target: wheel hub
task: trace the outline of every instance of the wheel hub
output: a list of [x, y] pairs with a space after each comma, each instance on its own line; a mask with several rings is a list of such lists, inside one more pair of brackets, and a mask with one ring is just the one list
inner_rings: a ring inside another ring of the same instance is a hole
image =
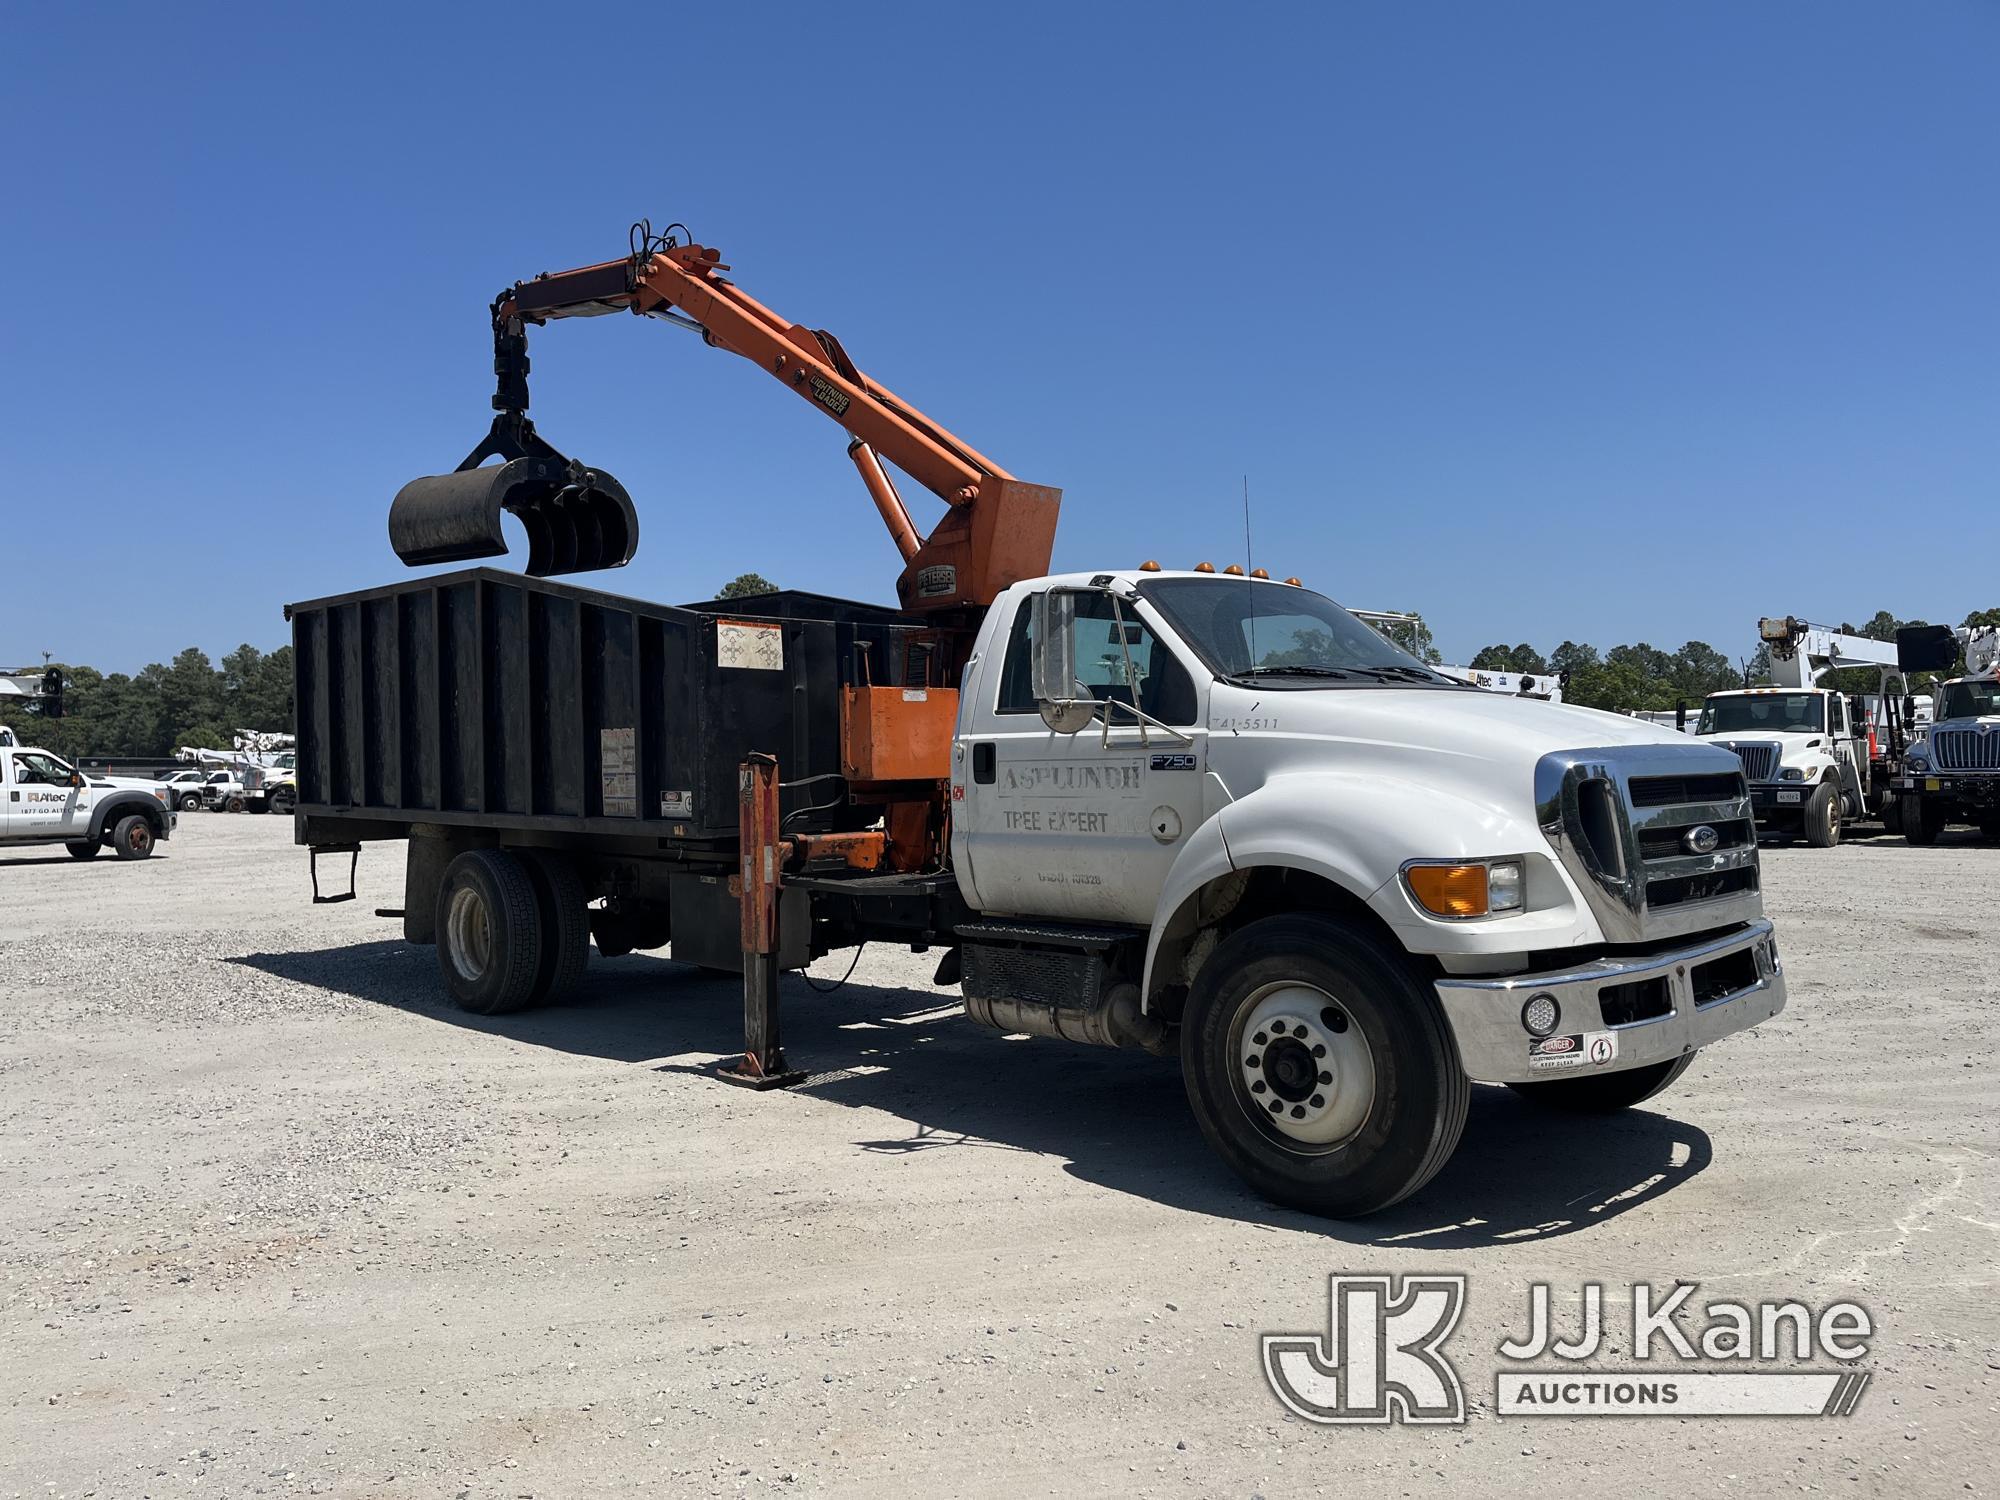
[[487, 970], [491, 955], [491, 926], [486, 906], [478, 891], [469, 887], [462, 887], [453, 893], [447, 909], [446, 934], [449, 958], [460, 977], [469, 982], [477, 982]]
[[1280, 1135], [1303, 1145], [1328, 1148], [1349, 1139], [1361, 1128], [1371, 1110], [1375, 1091], [1374, 1057], [1363, 1034], [1336, 1000], [1313, 986], [1298, 984], [1271, 985], [1250, 1000], [1237, 1042], [1243, 1102], [1252, 1116]]

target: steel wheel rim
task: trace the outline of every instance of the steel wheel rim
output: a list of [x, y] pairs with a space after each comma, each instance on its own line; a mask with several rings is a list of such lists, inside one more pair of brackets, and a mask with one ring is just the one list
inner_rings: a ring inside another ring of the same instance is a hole
[[1358, 1135], [1372, 1113], [1377, 1081], [1372, 1050], [1347, 1006], [1314, 985], [1284, 980], [1258, 989], [1238, 1011], [1241, 1021], [1231, 1028], [1232, 1071], [1238, 1103], [1260, 1128], [1290, 1150], [1319, 1153], [1337, 1150]]
[[136, 853], [149, 847], [151, 836], [150, 831], [145, 825], [141, 824], [134, 827], [127, 836], [127, 845]]
[[453, 892], [447, 911], [448, 956], [459, 977], [468, 982], [477, 982], [489, 970], [492, 954], [492, 929], [486, 904], [476, 889], [466, 886]]

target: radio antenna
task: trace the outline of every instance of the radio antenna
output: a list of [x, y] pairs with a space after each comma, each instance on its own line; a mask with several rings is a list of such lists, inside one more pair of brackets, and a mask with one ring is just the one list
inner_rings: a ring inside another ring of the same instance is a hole
[[1249, 609], [1247, 618], [1251, 665], [1255, 668], [1259, 663], [1255, 638], [1255, 622], [1256, 596], [1252, 574], [1253, 563], [1250, 498], [1246, 473], [1242, 480], [1243, 515], [1245, 539], [1245, 557], [1244, 570], [1246, 586], [1250, 590], [1248, 596]]

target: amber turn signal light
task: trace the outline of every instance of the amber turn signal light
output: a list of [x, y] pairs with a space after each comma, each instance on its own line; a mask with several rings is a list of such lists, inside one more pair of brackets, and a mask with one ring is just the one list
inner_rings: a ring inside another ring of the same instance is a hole
[[1458, 918], [1485, 915], [1489, 909], [1488, 871], [1484, 864], [1460, 865], [1413, 865], [1406, 872], [1407, 885], [1421, 906], [1435, 916]]

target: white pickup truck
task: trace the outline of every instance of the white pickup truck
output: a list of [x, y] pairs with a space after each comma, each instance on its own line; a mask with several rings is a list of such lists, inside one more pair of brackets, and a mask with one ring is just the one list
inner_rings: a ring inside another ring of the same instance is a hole
[[0, 848], [61, 842], [75, 858], [90, 859], [108, 844], [122, 859], [146, 859], [157, 841], [170, 837], [178, 819], [172, 803], [173, 789], [161, 782], [90, 775], [42, 748], [13, 744], [11, 734], [0, 748], [0, 836]]

